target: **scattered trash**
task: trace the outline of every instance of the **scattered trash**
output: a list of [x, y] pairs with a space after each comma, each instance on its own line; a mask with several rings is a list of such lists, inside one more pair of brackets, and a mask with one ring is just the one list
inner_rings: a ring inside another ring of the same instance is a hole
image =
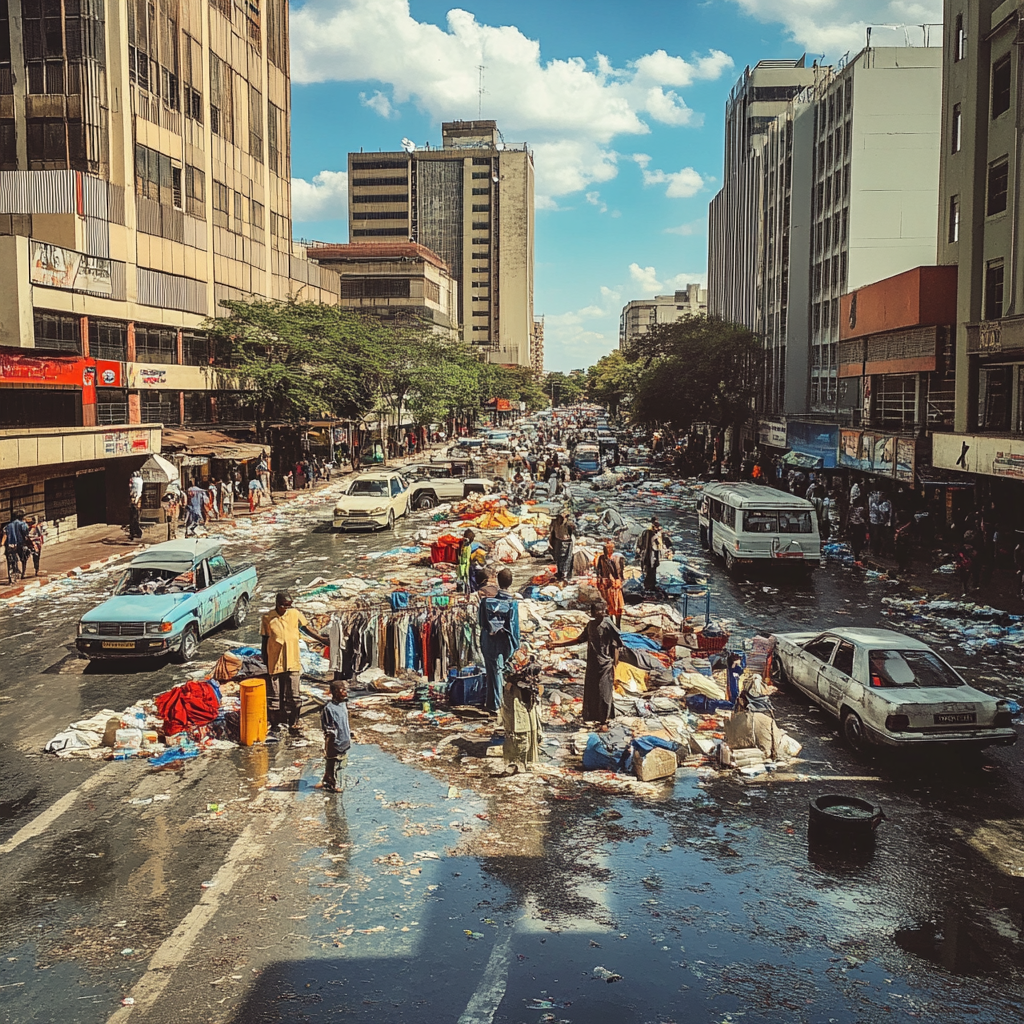
[[593, 970], [592, 974], [596, 979], [611, 983], [617, 982], [623, 980], [621, 975], [608, 970], [602, 966], [596, 966]]

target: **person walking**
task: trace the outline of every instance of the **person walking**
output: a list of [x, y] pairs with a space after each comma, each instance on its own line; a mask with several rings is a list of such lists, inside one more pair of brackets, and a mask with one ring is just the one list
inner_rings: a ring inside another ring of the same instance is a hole
[[637, 542], [636, 551], [637, 559], [644, 574], [644, 590], [649, 593], [657, 590], [657, 572], [665, 546], [664, 534], [658, 518], [653, 516], [650, 526], [642, 532]]
[[230, 481], [226, 478], [220, 485], [221, 513], [222, 517], [231, 518], [233, 514], [234, 493]]
[[187, 494], [185, 533], [186, 538], [194, 536], [195, 530], [205, 522], [205, 515], [207, 492], [194, 482], [188, 489]]
[[857, 489], [857, 498], [852, 500], [848, 514], [847, 532], [848, 538], [855, 561], [860, 562], [862, 552], [867, 541], [867, 512]]
[[257, 465], [257, 473], [263, 489], [267, 495], [271, 506], [274, 502], [272, 493], [271, 478], [268, 456], [265, 449], [263, 450]]
[[624, 610], [623, 585], [623, 568], [621, 558], [615, 556], [615, 544], [609, 541], [605, 543], [603, 552], [596, 558], [596, 586], [607, 606], [607, 613], [614, 621], [617, 627], [621, 628], [621, 621]]
[[268, 707], [273, 725], [286, 725], [291, 736], [302, 736], [298, 723], [301, 703], [300, 682], [302, 669], [299, 646], [301, 633], [326, 646], [327, 638], [310, 631], [307, 618], [294, 607], [291, 594], [286, 591], [276, 593], [274, 610], [265, 614], [261, 622], [261, 648], [263, 660], [269, 674]]
[[456, 566], [457, 572], [457, 579], [464, 594], [469, 594], [471, 585], [470, 572], [473, 540], [475, 540], [475, 532], [468, 528], [464, 533], [457, 550]]
[[548, 649], [556, 649], [574, 646], [585, 641], [587, 645], [586, 669], [582, 715], [584, 721], [598, 724], [598, 732], [608, 732], [608, 723], [615, 716], [614, 699], [614, 674], [619, 658], [619, 650], [623, 645], [620, 631], [607, 613], [607, 607], [603, 601], [596, 601], [591, 606], [591, 619], [577, 637], [558, 642], [550, 642], [544, 646]]
[[338, 783], [337, 775], [339, 768], [343, 769], [347, 766], [348, 754], [354, 738], [351, 731], [347, 705], [348, 692], [344, 682], [336, 681], [330, 684], [331, 701], [325, 705], [321, 712], [321, 725], [324, 736], [324, 745], [325, 768], [322, 782], [315, 788], [321, 788], [328, 792], [337, 793], [342, 791]]
[[262, 503], [263, 486], [261, 482], [258, 478], [254, 477], [248, 484], [248, 491], [250, 514], [254, 514], [256, 507], [261, 507]]
[[562, 581], [569, 579], [572, 575], [573, 554], [575, 527], [563, 512], [555, 516], [550, 533], [550, 545], [556, 568], [555, 580]]
[[[38, 578], [39, 572], [41, 555], [46, 535], [46, 528], [44, 523], [39, 521], [35, 516], [30, 516], [25, 520], [29, 528], [27, 538], [27, 551], [31, 556], [34, 568], [34, 575]], [[23, 561], [22, 575], [24, 576], [27, 562]]]
[[141, 522], [141, 508], [144, 485], [143, 477], [140, 471], [136, 470], [132, 474], [129, 481], [129, 514], [128, 535], [131, 540], [142, 539], [143, 533]]
[[501, 707], [501, 719], [504, 733], [503, 756], [508, 764], [525, 765], [540, 761], [540, 742], [543, 734], [539, 711], [539, 706], [542, 689], [540, 682], [541, 668], [535, 658], [531, 657], [522, 667], [508, 673], [504, 686]]
[[480, 630], [480, 645], [485, 667], [486, 686], [485, 707], [494, 712], [500, 709], [504, 687], [504, 674], [506, 666], [521, 645], [521, 638], [518, 606], [510, 589], [513, 579], [511, 570], [506, 567], [500, 570], [497, 577], [498, 592], [495, 596], [481, 599], [478, 608], [478, 622]]
[[20, 508], [13, 511], [11, 520], [5, 525], [2, 540], [5, 551], [8, 575], [7, 583], [12, 583], [19, 575], [23, 576], [27, 565], [27, 550], [29, 527], [24, 518], [24, 512]]
[[218, 479], [214, 477], [211, 479], [207, 489], [209, 496], [207, 504], [208, 518], [214, 520], [220, 520], [220, 507], [219, 503], [220, 491]]

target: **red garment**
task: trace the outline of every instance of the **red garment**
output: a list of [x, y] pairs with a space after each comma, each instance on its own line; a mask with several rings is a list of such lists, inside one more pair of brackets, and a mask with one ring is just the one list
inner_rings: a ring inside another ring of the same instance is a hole
[[170, 736], [194, 727], [204, 725], [216, 719], [220, 712], [220, 702], [212, 685], [205, 681], [192, 680], [159, 695], [155, 699], [158, 711], [164, 722], [165, 735]]

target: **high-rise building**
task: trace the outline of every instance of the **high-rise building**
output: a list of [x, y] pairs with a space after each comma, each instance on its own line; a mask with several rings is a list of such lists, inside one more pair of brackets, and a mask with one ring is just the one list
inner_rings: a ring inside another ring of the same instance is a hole
[[[754, 105], [759, 98], [758, 66], [735, 87], [727, 108], [726, 179], [710, 210], [709, 312], [746, 325], [766, 341], [765, 389], [761, 410], [768, 415], [831, 415], [860, 406], [860, 395], [838, 393], [839, 298], [844, 292], [931, 262], [936, 243], [934, 221], [938, 182], [940, 51], [939, 47], [868, 47], [838, 70], [791, 64], [789, 75], [807, 81], [784, 102], [777, 92], [782, 109], [770, 117]], [[746, 148], [739, 146], [742, 125], [747, 126]], [[768, 68], [782, 75], [775, 61]]]
[[237, 385], [201, 327], [223, 300], [256, 296], [337, 302], [338, 276], [292, 254], [289, 154], [290, 106], [287, 0], [242, 3], [237, 0], [0, 0], [0, 428], [0, 519], [18, 506], [49, 520], [54, 540], [87, 523], [125, 521], [127, 473], [160, 449], [160, 425], [206, 425], [240, 420]]
[[707, 314], [707, 289], [698, 284], [688, 284], [685, 289], [680, 289], [669, 295], [656, 296], [651, 299], [629, 301], [623, 308], [620, 315], [619, 336], [619, 348], [623, 349], [636, 338], [646, 334], [654, 325], [672, 323], [690, 316], [698, 316]]
[[442, 147], [390, 152], [348, 154], [350, 242], [412, 240], [434, 251], [449, 266], [458, 287], [462, 310], [461, 320], [465, 340], [480, 349], [490, 362], [530, 366], [533, 329], [534, 203], [534, 171], [532, 154], [526, 146], [505, 145], [494, 120], [445, 122], [442, 126]]
[[545, 319], [542, 315], [534, 317], [533, 332], [531, 343], [531, 366], [534, 372], [540, 377], [544, 372], [544, 345]]

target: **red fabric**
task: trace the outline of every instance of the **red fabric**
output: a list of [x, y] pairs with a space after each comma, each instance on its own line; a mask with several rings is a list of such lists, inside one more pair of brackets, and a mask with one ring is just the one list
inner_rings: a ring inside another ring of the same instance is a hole
[[219, 702], [215, 690], [207, 681], [191, 680], [154, 698], [159, 713], [164, 722], [165, 735], [170, 736], [213, 721], [218, 716], [220, 709]]

